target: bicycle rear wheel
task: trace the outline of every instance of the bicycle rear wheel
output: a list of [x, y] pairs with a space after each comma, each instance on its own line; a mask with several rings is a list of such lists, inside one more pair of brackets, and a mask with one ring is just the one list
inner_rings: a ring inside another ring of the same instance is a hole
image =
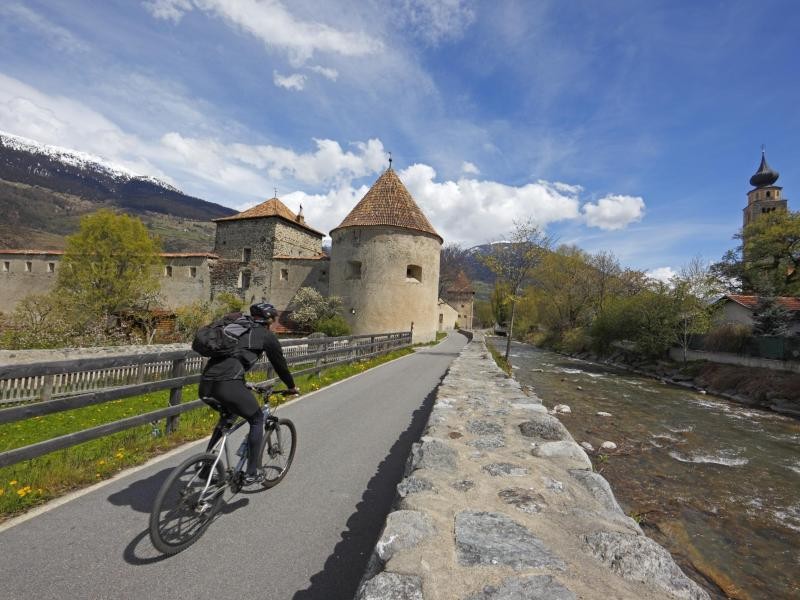
[[151, 540], [155, 548], [165, 554], [171, 555], [182, 551], [196, 541], [204, 532], [222, 506], [226, 484], [222, 465], [218, 462], [212, 476], [211, 469], [217, 456], [211, 453], [206, 453], [193, 456], [174, 469], [162, 486], [157, 495], [151, 512], [149, 529]]
[[268, 420], [265, 432], [264, 448], [262, 462], [265, 478], [263, 486], [269, 488], [274, 486], [281, 482], [292, 464], [297, 444], [297, 435], [295, 425], [289, 419]]

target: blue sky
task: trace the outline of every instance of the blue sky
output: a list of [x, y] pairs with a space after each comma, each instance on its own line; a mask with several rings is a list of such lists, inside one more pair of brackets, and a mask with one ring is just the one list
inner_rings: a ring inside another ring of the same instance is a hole
[[468, 246], [503, 239], [517, 221], [530, 217], [561, 242], [575, 244], [588, 251], [612, 250], [625, 266], [661, 273], [677, 270], [696, 256], [714, 261], [735, 244], [731, 237], [740, 227], [749, 178], [757, 168], [763, 143], [793, 209], [800, 200], [800, 4], [793, 1], [617, 1], [326, 0], [174, 0], [36, 1], [6, 0], [0, 7], [0, 130], [92, 153], [142, 173], [162, 177], [191, 194], [241, 210], [277, 193], [293, 211], [302, 203], [308, 223], [324, 232], [336, 226], [386, 167], [391, 150], [395, 169], [445, 240]]

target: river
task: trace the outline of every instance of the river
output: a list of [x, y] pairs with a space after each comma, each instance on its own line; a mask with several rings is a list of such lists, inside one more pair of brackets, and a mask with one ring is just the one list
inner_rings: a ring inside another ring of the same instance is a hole
[[[512, 344], [513, 375], [520, 383], [530, 385], [550, 410], [557, 404], [568, 404], [572, 413], [558, 415], [577, 442], [589, 442], [596, 450], [604, 440], [618, 444], [616, 451], [590, 453], [594, 467], [608, 479], [624, 511], [639, 521], [649, 536], [668, 548], [685, 572], [716, 598], [766, 599], [800, 598], [800, 421], [773, 413], [761, 411], [620, 370], [567, 357], [520, 343]], [[505, 339], [488, 339], [504, 351]]]

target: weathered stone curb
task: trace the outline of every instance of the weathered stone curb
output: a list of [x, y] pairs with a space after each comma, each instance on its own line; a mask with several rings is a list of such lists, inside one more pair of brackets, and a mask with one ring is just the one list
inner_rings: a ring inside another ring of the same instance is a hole
[[409, 455], [405, 479], [399, 484], [395, 511], [390, 513], [356, 597], [360, 600], [512, 600], [527, 598], [563, 600], [613, 598], [637, 600], [674, 598], [699, 600], [709, 596], [684, 575], [666, 551], [644, 535], [636, 523], [622, 512], [605, 478], [593, 472], [587, 455], [558, 420], [547, 413], [538, 397], [526, 394], [516, 380], [507, 377], [495, 364], [478, 333], [452, 365], [439, 390], [425, 434]]

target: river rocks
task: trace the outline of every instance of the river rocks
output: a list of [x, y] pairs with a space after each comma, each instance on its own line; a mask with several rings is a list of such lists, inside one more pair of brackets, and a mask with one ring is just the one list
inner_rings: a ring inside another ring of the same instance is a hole
[[558, 459], [569, 468], [576, 468], [591, 469], [592, 465], [590, 460], [582, 448], [574, 442], [563, 440], [538, 444], [532, 449], [531, 453], [535, 456], [542, 458], [551, 458]]
[[424, 600], [421, 577], [388, 572], [383, 572], [363, 583], [358, 592], [355, 600]]
[[585, 441], [581, 441], [583, 442], [580, 442], [580, 446], [587, 452], [594, 452], [594, 448], [591, 443]]
[[569, 472], [609, 513], [610, 518], [621, 522], [638, 533], [642, 533], [638, 524], [631, 518], [627, 516], [617, 502], [612, 490], [607, 480], [598, 473], [586, 470], [574, 469], [570, 469]]
[[617, 445], [613, 442], [609, 441], [604, 441], [599, 447], [603, 450], [609, 450], [609, 451], [617, 449]]
[[601, 531], [584, 536], [584, 540], [593, 555], [615, 572], [625, 579], [640, 582], [654, 586], [681, 600], [709, 600], [709, 596], [695, 583], [686, 577], [667, 551], [655, 542], [643, 535]]
[[553, 408], [553, 413], [556, 414], [569, 414], [571, 413], [571, 409], [568, 405], [564, 404], [556, 404]]
[[535, 420], [530, 420], [519, 424], [519, 428], [522, 435], [526, 437], [537, 438], [548, 440], [560, 440], [571, 439], [570, 434], [559, 420], [549, 415], [537, 416]]
[[595, 414], [598, 416], [605, 417], [611, 417], [612, 415], [613, 414], [603, 411], [599, 411]]
[[464, 600], [577, 600], [575, 595], [548, 575], [537, 575], [520, 578], [507, 578], [501, 583], [500, 587], [486, 586], [481, 593], [470, 596]]
[[412, 445], [412, 450], [406, 468], [406, 474], [409, 474], [416, 469], [433, 469], [454, 472], [457, 466], [457, 452], [443, 441], [432, 438], [423, 438], [422, 443]]
[[424, 491], [430, 491], [434, 489], [433, 484], [428, 480], [421, 477], [411, 476], [404, 478], [397, 486], [397, 492], [402, 499], [411, 494], [418, 493]]
[[398, 551], [414, 547], [427, 537], [433, 534], [435, 530], [430, 517], [421, 512], [410, 510], [399, 510], [389, 513], [384, 530], [376, 545], [376, 553], [382, 562], [387, 562]]
[[546, 505], [546, 501], [542, 495], [531, 490], [517, 487], [518, 488], [506, 488], [501, 490], [498, 494], [502, 501], [515, 507], [519, 510], [528, 514], [535, 514], [541, 512], [542, 508]]
[[564, 563], [547, 549], [541, 540], [523, 526], [501, 513], [469, 511], [457, 513], [455, 520], [455, 538], [458, 562], [463, 566], [496, 565], [508, 566], [518, 571], [527, 568], [538, 568], [547, 567], [560, 570], [566, 569]]
[[519, 477], [527, 475], [530, 472], [527, 468], [509, 463], [491, 463], [483, 467], [482, 469], [494, 477], [506, 475], [510, 476]]

